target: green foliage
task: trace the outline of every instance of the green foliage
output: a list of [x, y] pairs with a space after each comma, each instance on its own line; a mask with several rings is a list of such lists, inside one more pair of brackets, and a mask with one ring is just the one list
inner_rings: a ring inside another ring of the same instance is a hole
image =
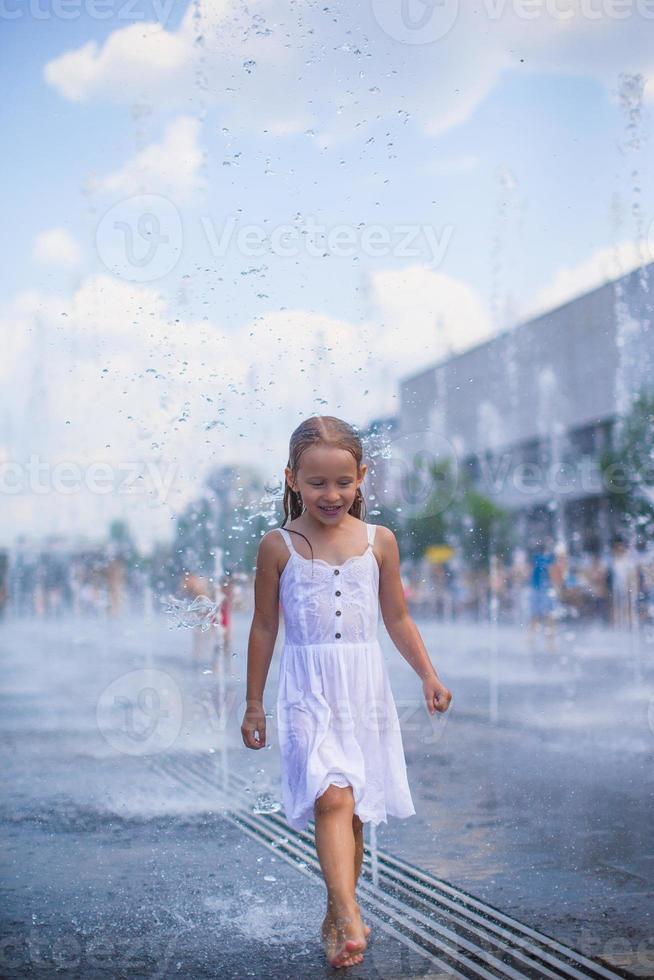
[[511, 544], [511, 533], [510, 512], [495, 503], [471, 487], [466, 487], [463, 492], [460, 503], [463, 513], [462, 529], [460, 524], [459, 544], [465, 561], [476, 569], [488, 569], [491, 555], [496, 554], [506, 560]]
[[[407, 514], [400, 513], [399, 546], [401, 559], [419, 560], [429, 546], [448, 543], [449, 521], [447, 515], [447, 509], [452, 497], [452, 487], [457, 479], [452, 461], [447, 459], [430, 464], [424, 455], [416, 454], [412, 461], [412, 470], [402, 480], [402, 491], [406, 499], [412, 506]], [[423, 497], [423, 503], [415, 505], [415, 501]]]
[[448, 458], [430, 467], [431, 489], [424, 504], [405, 520], [403, 536], [408, 556], [420, 558], [429, 546], [448, 544], [459, 550], [466, 563], [477, 569], [488, 569], [491, 554], [506, 555], [512, 543], [510, 512], [476, 490], [470, 477], [462, 471], [457, 473], [454, 461]]
[[654, 540], [654, 390], [641, 390], [631, 407], [630, 411], [616, 431], [614, 448], [602, 454], [600, 461], [604, 487], [609, 495], [611, 509], [627, 524], [634, 524], [642, 537], [648, 540]]

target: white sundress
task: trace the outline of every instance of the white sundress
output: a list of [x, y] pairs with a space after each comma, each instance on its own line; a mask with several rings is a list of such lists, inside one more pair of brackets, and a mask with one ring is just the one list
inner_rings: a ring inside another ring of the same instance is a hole
[[408, 782], [400, 725], [383, 654], [378, 638], [379, 568], [373, 549], [375, 525], [366, 524], [369, 542], [365, 552], [337, 565], [299, 555], [288, 530], [279, 528], [291, 554], [280, 577], [280, 596], [285, 628], [285, 640], [280, 662], [277, 707], [278, 733], [281, 757], [282, 797], [287, 821], [295, 830], [304, 830], [314, 815], [314, 801], [331, 784], [353, 787], [354, 811], [362, 822], [387, 822], [387, 814], [403, 819], [416, 813]]

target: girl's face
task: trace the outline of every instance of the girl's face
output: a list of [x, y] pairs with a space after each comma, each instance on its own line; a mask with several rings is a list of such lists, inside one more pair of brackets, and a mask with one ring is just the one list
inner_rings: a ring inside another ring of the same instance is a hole
[[357, 475], [357, 462], [349, 451], [332, 447], [312, 446], [303, 452], [295, 475], [287, 466], [285, 471], [287, 480], [292, 489], [301, 493], [302, 502], [308, 513], [323, 524], [336, 524], [342, 519], [354, 502], [356, 491], [364, 479], [367, 467], [362, 464]]

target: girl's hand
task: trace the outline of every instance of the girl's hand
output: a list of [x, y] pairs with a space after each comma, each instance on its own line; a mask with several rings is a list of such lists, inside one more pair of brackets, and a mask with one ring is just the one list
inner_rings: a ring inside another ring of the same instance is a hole
[[448, 708], [452, 698], [452, 694], [448, 688], [439, 680], [437, 676], [433, 675], [423, 681], [423, 690], [428, 710], [431, 716], [436, 711], [445, 712]]
[[264, 748], [266, 739], [266, 722], [264, 709], [262, 703], [254, 704], [247, 706], [241, 727], [241, 732], [244, 743], [248, 748], [257, 749]]

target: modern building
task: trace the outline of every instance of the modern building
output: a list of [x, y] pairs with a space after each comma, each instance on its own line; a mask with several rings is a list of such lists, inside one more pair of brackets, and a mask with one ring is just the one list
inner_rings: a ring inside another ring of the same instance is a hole
[[[654, 263], [650, 263], [533, 319], [520, 324], [471, 349], [429, 367], [400, 381], [400, 407], [393, 445], [437, 460], [449, 455], [460, 474], [465, 468], [481, 492], [514, 512], [522, 541], [533, 532], [564, 538], [573, 554], [587, 547], [593, 538], [605, 546], [615, 530], [615, 517], [597, 461], [602, 449], [610, 447], [615, 425], [641, 389], [654, 390]], [[385, 485], [386, 497], [401, 489]]]

